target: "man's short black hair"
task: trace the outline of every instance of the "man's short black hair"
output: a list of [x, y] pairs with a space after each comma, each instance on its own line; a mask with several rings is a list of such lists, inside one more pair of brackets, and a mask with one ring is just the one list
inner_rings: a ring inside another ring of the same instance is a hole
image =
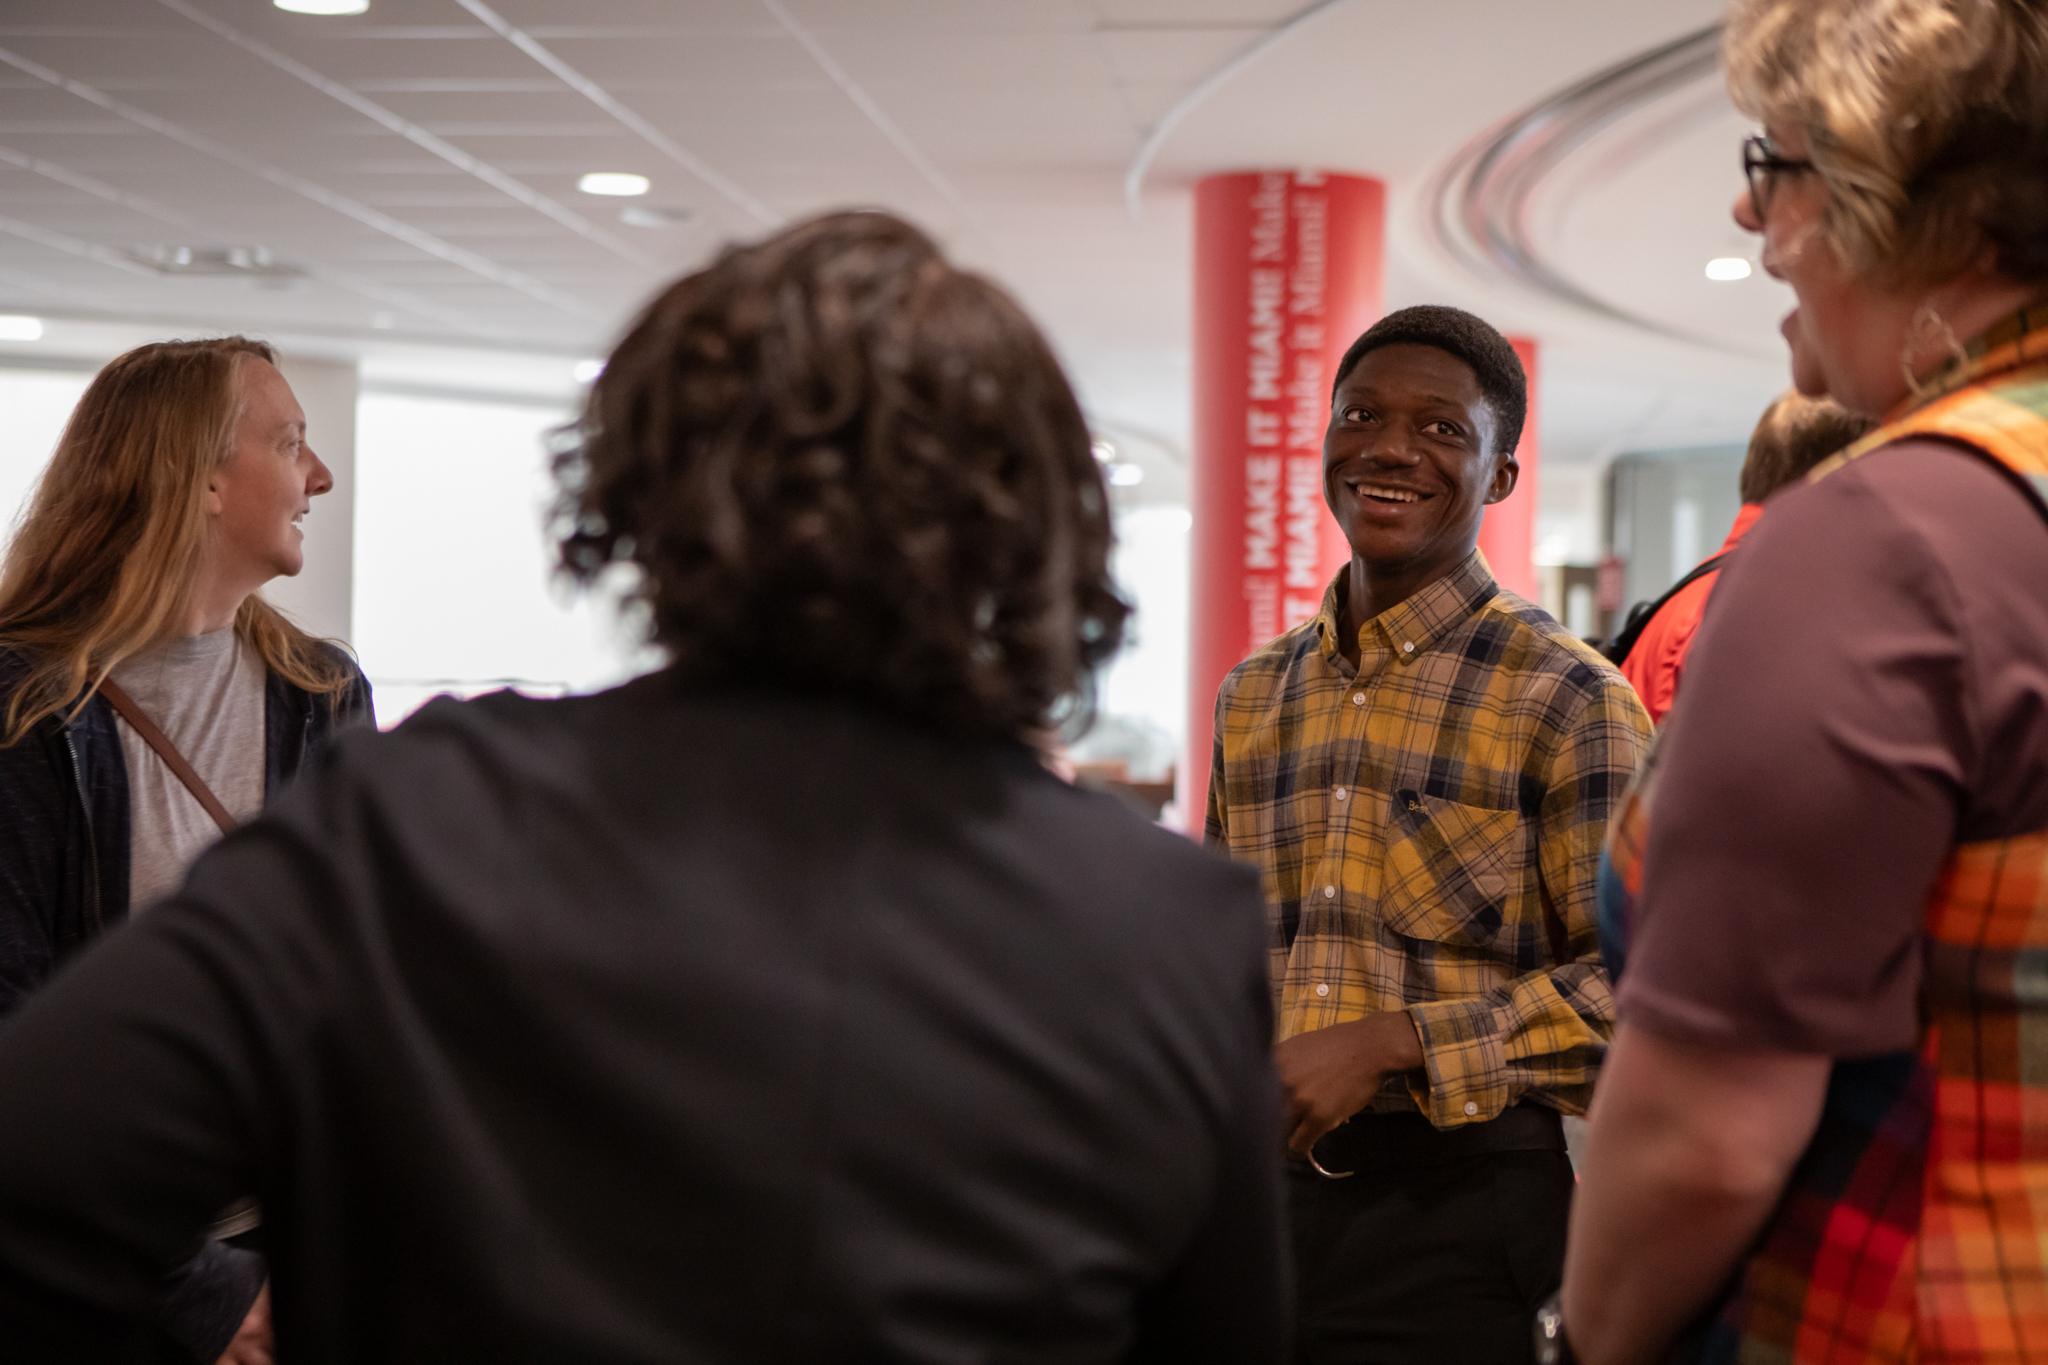
[[1417, 305], [1386, 315], [1359, 337], [1344, 354], [1332, 386], [1332, 394], [1365, 354], [1381, 347], [1404, 344], [1431, 346], [1458, 358], [1471, 368], [1497, 423], [1497, 453], [1512, 453], [1519, 441], [1527, 411], [1527, 380], [1521, 363], [1511, 344], [1494, 327], [1467, 311], [1444, 305]]

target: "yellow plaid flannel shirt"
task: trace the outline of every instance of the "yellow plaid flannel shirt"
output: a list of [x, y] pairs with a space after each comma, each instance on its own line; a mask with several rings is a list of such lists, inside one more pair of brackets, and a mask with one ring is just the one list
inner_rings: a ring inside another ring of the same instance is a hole
[[1411, 1014], [1426, 1058], [1424, 1072], [1390, 1077], [1371, 1107], [1379, 1111], [1419, 1110], [1440, 1128], [1490, 1119], [1524, 1097], [1568, 1113], [1583, 1113], [1614, 1022], [1609, 982], [1599, 959], [1595, 918], [1596, 870], [1605, 829], [1649, 745], [1653, 727], [1632, 689], [1611, 665], [1528, 601], [1499, 589], [1477, 550], [1459, 569], [1363, 625], [1355, 674], [1337, 649], [1342, 572], [1325, 592], [1320, 615], [1262, 648], [1230, 673], [1218, 693], [1207, 841], [1260, 869], [1270, 910], [1272, 974], [1280, 1039], [1396, 1008]]

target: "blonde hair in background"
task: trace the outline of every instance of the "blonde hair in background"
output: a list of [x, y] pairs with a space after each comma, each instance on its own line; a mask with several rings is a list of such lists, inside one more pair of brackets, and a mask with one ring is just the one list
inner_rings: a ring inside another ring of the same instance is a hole
[[1731, 96], [1743, 113], [1765, 123], [1804, 129], [1812, 162], [1832, 194], [1820, 230], [1850, 273], [1890, 288], [1933, 287], [1962, 274], [1992, 251], [1999, 271], [2020, 283], [2048, 279], [2048, 29], [2048, 7], [2036, 0], [1735, 0], [1728, 13], [1722, 50]]
[[[238, 413], [237, 370], [252, 359], [275, 363], [275, 351], [265, 343], [238, 337], [144, 345], [117, 358], [98, 372], [74, 411], [0, 564], [0, 649], [18, 653], [26, 668], [0, 723], [0, 747], [18, 743], [38, 721], [87, 701], [110, 670], [126, 658], [176, 632], [184, 619], [209, 531], [206, 499], [210, 477], [230, 454]], [[332, 694], [347, 686], [348, 675], [321, 645], [254, 593], [241, 606], [233, 627], [272, 672], [313, 693]]]

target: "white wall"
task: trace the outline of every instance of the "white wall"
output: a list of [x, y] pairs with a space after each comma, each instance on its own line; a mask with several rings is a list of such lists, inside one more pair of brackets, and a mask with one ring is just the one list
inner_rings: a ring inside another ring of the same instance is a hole
[[[377, 692], [379, 721], [391, 725], [438, 692], [467, 694], [507, 685], [542, 694], [590, 690], [659, 665], [653, 652], [639, 648], [605, 600], [575, 600], [553, 574], [552, 551], [541, 524], [554, 489], [547, 471], [547, 438], [571, 416], [568, 409], [369, 392], [360, 399], [357, 422], [354, 643]], [[1128, 759], [1135, 777], [1160, 776], [1184, 743], [1190, 524], [1183, 508], [1141, 507], [1119, 512], [1113, 573], [1137, 609], [1126, 647], [1104, 671], [1097, 700], [1102, 721], [1076, 752]]]
[[1602, 556], [1601, 498], [1606, 469], [1605, 461], [1544, 464], [1538, 484], [1535, 559], [1538, 565], [1595, 565]]
[[1185, 741], [1188, 656], [1190, 517], [1183, 507], [1155, 506], [1126, 509], [1116, 514], [1117, 545], [1111, 570], [1123, 593], [1136, 609], [1127, 631], [1125, 647], [1102, 672], [1098, 682], [1098, 724], [1074, 744], [1071, 751], [1078, 760], [1125, 760], [1135, 780], [1163, 780], [1168, 766], [1177, 762]]
[[10, 537], [73, 409], [92, 377], [86, 373], [0, 369], [0, 523]]
[[656, 659], [632, 640], [607, 603], [576, 598], [556, 579], [542, 521], [553, 490], [547, 471], [546, 435], [570, 418], [566, 409], [368, 392], [359, 402], [357, 426], [354, 610], [356, 651], [376, 691], [379, 722], [391, 725], [442, 691], [468, 695], [506, 685], [546, 696], [603, 687], [656, 665]]

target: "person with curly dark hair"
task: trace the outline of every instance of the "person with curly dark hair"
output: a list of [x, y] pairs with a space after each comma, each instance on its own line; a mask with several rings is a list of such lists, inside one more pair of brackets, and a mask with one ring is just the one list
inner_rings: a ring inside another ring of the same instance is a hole
[[1108, 503], [1079, 407], [1042, 337], [999, 288], [953, 268], [917, 230], [882, 214], [838, 214], [732, 249], [655, 300], [615, 352], [559, 462], [562, 563], [586, 582], [626, 569], [672, 667], [596, 697], [434, 702], [393, 733], [347, 736], [307, 781], [200, 861], [180, 894], [88, 955], [0, 1033], [0, 1312], [8, 1361], [147, 1359], [140, 1307], [225, 1195], [253, 1188], [266, 1207], [280, 1357], [631, 1361], [1283, 1358], [1286, 1292], [1263, 927], [1254, 876], [1049, 773], [1033, 745], [1085, 695], [1088, 672], [1117, 645], [1126, 611], [1108, 578]]
[[[1127, 610], [1109, 578], [1110, 516], [1085, 421], [1049, 348], [1012, 301], [988, 281], [951, 269], [917, 230], [881, 214], [846, 214], [769, 241], [674, 285], [647, 310], [596, 382], [576, 448], [561, 458], [564, 567], [587, 582], [621, 559], [637, 566], [656, 641], [670, 653], [674, 675], [702, 683], [784, 680], [839, 691], [958, 734], [1023, 736], [1043, 730], [1120, 644]], [[792, 278], [806, 282], [801, 306], [788, 296]]]

